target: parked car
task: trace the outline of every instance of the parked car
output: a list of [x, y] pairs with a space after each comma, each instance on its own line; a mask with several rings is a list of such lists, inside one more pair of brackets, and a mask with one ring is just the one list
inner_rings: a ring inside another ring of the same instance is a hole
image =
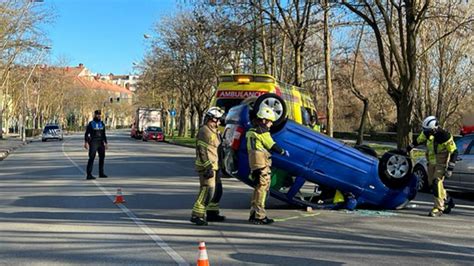
[[226, 116], [226, 126], [223, 133], [224, 138], [223, 147], [224, 158], [222, 167], [227, 174], [237, 178], [250, 186], [255, 186], [249, 178], [250, 171], [249, 167], [245, 135], [251, 126], [251, 122], [259, 108], [266, 106], [276, 109], [277, 118], [271, 129], [272, 138], [284, 149], [289, 151], [290, 157], [274, 154], [272, 158], [272, 178], [270, 188], [270, 194], [274, 197], [294, 205], [324, 208], [321, 204], [321, 195], [329, 195], [337, 189], [345, 195], [351, 195], [352, 207], [368, 206], [386, 209], [395, 209], [404, 207], [409, 201], [415, 197], [417, 190], [417, 180], [412, 174], [412, 161], [404, 152], [395, 150], [387, 152], [379, 159], [373, 151], [366, 153], [336, 140], [295, 122], [287, 118], [287, 108], [284, 101], [275, 94], [264, 94], [257, 99], [253, 105], [242, 104], [231, 108]]
[[43, 130], [42, 137], [42, 141], [44, 142], [51, 139], [56, 139], [60, 141], [64, 140], [63, 139], [63, 132], [60, 126], [56, 124], [47, 124]]
[[[463, 137], [455, 141], [459, 154], [457, 160], [452, 176], [444, 181], [445, 188], [463, 191], [474, 192], [474, 133]], [[427, 161], [424, 157], [417, 161], [414, 167], [414, 175], [418, 180], [418, 190], [425, 192], [430, 192], [430, 187], [428, 186]]]
[[164, 134], [161, 127], [149, 126], [144, 130], [142, 140], [144, 141], [153, 140], [160, 141], [164, 141], [165, 139]]

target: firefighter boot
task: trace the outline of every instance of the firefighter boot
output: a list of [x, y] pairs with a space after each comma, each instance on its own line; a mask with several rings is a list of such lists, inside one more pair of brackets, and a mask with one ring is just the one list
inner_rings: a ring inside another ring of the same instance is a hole
[[203, 218], [195, 216], [192, 216], [190, 220], [193, 223], [200, 226], [208, 225], [207, 221]]
[[214, 222], [221, 222], [225, 220], [226, 218], [225, 216], [219, 215], [219, 211], [207, 211], [207, 221]]
[[253, 210], [250, 215], [248, 220], [250, 223], [254, 223], [255, 221], [255, 213]]
[[267, 217], [266, 217], [262, 219], [259, 219], [255, 218], [253, 222], [254, 224], [261, 225], [266, 225], [271, 224], [275, 221], [274, 220]]
[[432, 217], [438, 217], [442, 215], [443, 213], [444, 212], [436, 208], [434, 208], [430, 211], [429, 216]]
[[455, 205], [455, 204], [452, 197], [448, 195], [446, 200], [445, 201], [445, 208], [443, 212], [445, 214], [449, 214], [451, 211], [453, 207], [454, 209]]

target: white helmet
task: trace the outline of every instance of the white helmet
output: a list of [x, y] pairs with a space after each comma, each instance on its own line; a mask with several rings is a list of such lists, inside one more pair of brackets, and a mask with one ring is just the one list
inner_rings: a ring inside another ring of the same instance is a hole
[[429, 117], [425, 118], [422, 124], [423, 131], [424, 130], [433, 130], [438, 128], [438, 121], [436, 117], [434, 116], [427, 116]]
[[273, 122], [276, 120], [276, 116], [274, 110], [269, 107], [263, 107], [258, 111], [257, 116], [258, 118], [262, 119], [266, 119]]
[[224, 111], [221, 108], [217, 107], [210, 107], [205, 114], [205, 117], [210, 118], [220, 119], [224, 115]]

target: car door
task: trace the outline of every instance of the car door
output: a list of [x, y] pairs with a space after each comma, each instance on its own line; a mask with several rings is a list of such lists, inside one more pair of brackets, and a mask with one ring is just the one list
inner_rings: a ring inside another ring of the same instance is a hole
[[459, 155], [453, 173], [453, 177], [459, 180], [459, 187], [464, 188], [471, 190], [474, 190], [474, 146], [473, 148], [474, 142], [474, 135], [473, 135], [462, 138], [456, 142], [458, 149]]

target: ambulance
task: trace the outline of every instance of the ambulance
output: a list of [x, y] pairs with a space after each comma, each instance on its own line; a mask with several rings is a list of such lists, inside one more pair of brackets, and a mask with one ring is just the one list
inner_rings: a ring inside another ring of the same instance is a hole
[[[269, 93], [273, 93], [281, 97], [285, 102], [287, 106], [287, 114], [283, 114], [275, 102], [267, 102], [276, 113], [278, 118], [284, 119], [288, 118], [300, 124], [307, 125], [310, 123], [310, 116], [317, 115], [315, 106], [308, 92], [301, 88], [284, 83], [276, 80], [273, 76], [265, 74], [226, 74], [220, 76], [218, 86], [212, 102], [212, 106], [217, 106], [223, 108], [227, 114], [229, 109], [240, 104], [244, 101], [249, 102], [255, 101], [260, 96]], [[286, 115], [288, 117], [280, 117]]]

